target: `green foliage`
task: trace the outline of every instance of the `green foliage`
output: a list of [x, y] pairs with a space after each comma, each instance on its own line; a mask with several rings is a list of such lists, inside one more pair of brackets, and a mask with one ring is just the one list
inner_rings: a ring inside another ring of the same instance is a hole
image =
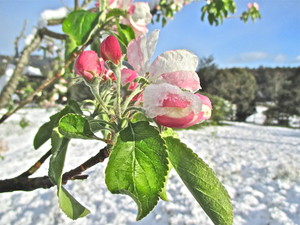
[[112, 193], [117, 193], [126, 194], [133, 198], [136, 202], [138, 206], [138, 211], [137, 220], [139, 220], [146, 216], [153, 208], [156, 205], [165, 182], [165, 176], [167, 175], [168, 167], [167, 152], [164, 143], [157, 130], [147, 122], [141, 121], [143, 122], [130, 123], [127, 128], [120, 132], [119, 136], [110, 156], [106, 171], [106, 176], [105, 180], [108, 188]]
[[20, 120], [19, 124], [20, 126], [20, 127], [24, 129], [25, 128], [29, 126], [30, 125], [30, 121], [24, 117]]
[[227, 100], [236, 105], [236, 118], [240, 121], [245, 121], [246, 117], [250, 115], [254, 112], [255, 108], [255, 100], [257, 88], [255, 77], [251, 73], [245, 69], [237, 68], [233, 68], [231, 69], [220, 69], [213, 73], [209, 73], [210, 77], [208, 78], [206, 74], [205, 75], [201, 74], [207, 79], [203, 82], [205, 83], [203, 90], [208, 93], [214, 95], [221, 97]]
[[254, 7], [252, 7], [248, 9], [248, 11], [243, 12], [240, 18], [240, 19], [246, 23], [249, 19], [250, 17], [252, 21], [255, 21], [257, 19], [261, 19], [261, 15], [259, 11]]
[[169, 155], [170, 161], [178, 174], [184, 183], [197, 201], [206, 213], [216, 225], [229, 225], [233, 223], [233, 210], [229, 195], [226, 190], [222, 185], [213, 172], [203, 160], [198, 157], [195, 153], [179, 140], [170, 136], [165, 138]]
[[40, 127], [36, 135], [35, 134], [34, 142], [33, 144], [35, 149], [37, 149], [41, 146], [48, 140], [49, 140], [52, 134], [53, 129], [58, 126], [59, 120], [65, 115], [69, 113], [79, 113], [81, 114], [82, 112], [77, 102], [70, 100], [72, 101], [69, 101], [67, 106], [59, 112], [51, 116], [49, 122], [47, 122]]
[[206, 15], [210, 25], [214, 25], [218, 26], [219, 24], [223, 22], [224, 18], [228, 17], [229, 13], [234, 13], [236, 10], [236, 5], [234, 1], [232, 0], [213, 0], [215, 1], [211, 1], [204, 6], [203, 6], [201, 10], [202, 14], [201, 17], [202, 22], [204, 20]]
[[93, 133], [91, 130], [89, 123], [87, 119], [81, 115], [70, 113], [61, 118], [58, 125], [59, 131], [62, 135], [68, 138], [90, 139], [97, 139], [97, 138]]
[[121, 45], [122, 51], [125, 55], [126, 53], [126, 49], [130, 41], [135, 38], [135, 35], [134, 30], [130, 26], [122, 24], [117, 23], [117, 25], [118, 39]]
[[266, 123], [270, 123], [270, 121], [277, 120], [279, 125], [289, 126], [289, 118], [294, 115], [300, 116], [300, 68], [297, 68], [288, 78], [283, 80], [278, 89], [275, 98], [275, 105], [269, 108], [266, 114], [267, 115], [267, 119]]
[[106, 18], [108, 19], [112, 17], [113, 17], [117, 18], [121, 16], [125, 17], [127, 13], [125, 10], [122, 10], [118, 8], [114, 8], [112, 9], [107, 13]]
[[68, 193], [66, 189], [62, 187], [62, 176], [63, 170], [69, 139], [64, 137], [59, 133], [57, 129], [54, 129], [51, 139], [52, 151], [52, 155], [50, 159], [49, 170], [49, 176], [52, 182], [57, 185], [57, 194], [59, 201], [60, 207], [67, 216], [72, 219], [75, 219], [86, 216], [90, 212], [86, 208], [79, 203], [73, 196]]
[[230, 119], [232, 115], [232, 104], [228, 101], [218, 96], [205, 93], [202, 94], [206, 95], [211, 100], [213, 107], [211, 118], [209, 120], [210, 123], [213, 124], [220, 124], [221, 122], [221, 121]]
[[77, 46], [83, 45], [90, 37], [91, 33], [96, 26], [98, 22], [98, 20], [99, 14], [83, 10], [77, 10], [79, 11], [74, 11], [70, 13], [64, 21], [62, 25], [62, 30], [63, 28], [64, 33], [68, 34], [70, 38], [71, 38], [75, 41]]

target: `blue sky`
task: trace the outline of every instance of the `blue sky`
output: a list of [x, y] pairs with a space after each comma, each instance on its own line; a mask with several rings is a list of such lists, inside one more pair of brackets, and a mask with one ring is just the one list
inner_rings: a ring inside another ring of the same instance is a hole
[[[250, 21], [245, 24], [237, 18], [228, 19], [219, 27], [209, 26], [207, 21], [204, 22], [200, 21], [200, 9], [204, 3], [204, 0], [185, 6], [161, 31], [160, 37], [155, 55], [171, 49], [188, 49], [192, 51], [200, 57], [205, 57], [213, 55], [217, 64], [221, 67], [245, 66], [249, 67], [268, 66], [300, 66], [300, 0], [257, 0], [260, 6], [260, 10], [262, 15], [262, 19], [255, 22]], [[49, 1], [45, 0], [0, 0], [0, 27], [1, 31], [0, 40], [0, 54], [14, 55], [14, 47], [13, 42], [22, 29], [24, 20], [28, 20], [26, 32], [28, 35], [34, 26], [36, 26], [40, 13], [46, 9], [55, 9], [62, 6], [62, 2], [68, 5], [72, 5], [73, 0], [53, 0]], [[238, 10], [237, 14], [247, 7], [248, 0], [236, 0], [238, 6]], [[149, 26], [150, 31], [161, 27], [157, 24]]]

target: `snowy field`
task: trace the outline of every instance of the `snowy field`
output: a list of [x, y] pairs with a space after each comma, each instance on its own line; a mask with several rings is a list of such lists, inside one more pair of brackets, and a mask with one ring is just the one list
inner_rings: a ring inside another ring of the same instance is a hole
[[[243, 123], [231, 123], [231, 126], [208, 127], [198, 130], [188, 130], [179, 132], [182, 141], [197, 152], [199, 156], [213, 168], [219, 178], [228, 190], [233, 202], [235, 215], [234, 225], [285, 225], [300, 224], [300, 130], [275, 127], [266, 127]], [[52, 224], [99, 225], [196, 225], [208, 225], [212, 224], [200, 207], [192, 197], [175, 173], [172, 173], [168, 185], [168, 202], [160, 201], [157, 207], [145, 218], [140, 222], [135, 221], [137, 211], [135, 203], [128, 196], [113, 195], [106, 190], [104, 179], [105, 162], [88, 170], [89, 178], [84, 181], [69, 182], [66, 187], [81, 203], [91, 210], [91, 214], [84, 218], [74, 221], [67, 218], [59, 209], [56, 197], [56, 188], [45, 190], [41, 189], [30, 192], [17, 192], [0, 194], [0, 225], [14, 225], [41, 224], [48, 225]], [[49, 149], [49, 144], [36, 151], [32, 147], [33, 137], [40, 125], [47, 121], [52, 112], [35, 109], [30, 111], [21, 111], [0, 126], [0, 139], [5, 141], [8, 149], [4, 152], [0, 152], [4, 159], [0, 160], [0, 179], [10, 178], [19, 174], [30, 166]], [[95, 141], [73, 140], [68, 153], [66, 170], [73, 168], [95, 154], [104, 145]], [[23, 116], [30, 121], [30, 126], [23, 129], [17, 125]], [[47, 174], [47, 161], [35, 175], [39, 176]]]

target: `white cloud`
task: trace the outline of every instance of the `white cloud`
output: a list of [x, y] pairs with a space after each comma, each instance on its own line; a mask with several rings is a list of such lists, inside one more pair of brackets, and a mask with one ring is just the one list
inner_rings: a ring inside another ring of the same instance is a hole
[[268, 54], [264, 52], [257, 51], [255, 52], [251, 52], [241, 53], [239, 56], [229, 59], [230, 62], [239, 63], [243, 63], [254, 62], [264, 60], [269, 58], [269, 56]]
[[295, 59], [296, 62], [300, 62], [300, 55], [298, 55]]
[[279, 55], [275, 55], [273, 59], [274, 59], [274, 61], [278, 63], [282, 63], [286, 61], [286, 56], [282, 54], [277, 54]]
[[[282, 54], [270, 54], [265, 52], [259, 51], [256, 51], [252, 52], [248, 52], [242, 53], [236, 57], [230, 58], [228, 61], [231, 63], [240, 63], [244, 64], [251, 63], [266, 63], [264, 62], [280, 64], [283, 63], [287, 63], [288, 60], [286, 55]], [[300, 62], [300, 54], [296, 59], [297, 62]]]

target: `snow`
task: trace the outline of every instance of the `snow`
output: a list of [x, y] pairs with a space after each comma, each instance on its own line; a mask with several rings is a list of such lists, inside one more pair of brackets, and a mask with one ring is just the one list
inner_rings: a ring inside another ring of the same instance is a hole
[[10, 79], [13, 74], [13, 73], [15, 69], [15, 65], [11, 64], [8, 64], [5, 71], [3, 75], [0, 76], [0, 94], [3, 88], [4, 88], [6, 84]]
[[41, 70], [38, 68], [30, 66], [26, 66], [28, 67], [25, 67], [24, 72], [26, 74], [34, 76], [42, 76]]
[[[221, 181], [226, 187], [233, 201], [235, 215], [234, 220], [234, 225], [290, 225], [300, 224], [300, 130], [277, 127], [269, 127], [244, 123], [231, 123], [227, 126], [219, 126], [207, 127], [197, 130], [186, 130], [178, 132], [181, 139], [212, 167]], [[165, 225], [169, 224], [180, 225], [186, 224], [191, 225], [212, 225], [209, 219], [182, 183], [174, 171], [170, 175], [170, 179], [167, 186], [169, 202], [160, 201], [158, 205], [148, 216], [139, 222], [135, 221], [137, 211], [135, 202], [129, 197], [124, 195], [113, 195], [105, 188], [104, 177], [105, 162], [88, 170], [89, 177], [87, 180], [69, 182], [66, 187], [81, 203], [91, 210], [91, 214], [84, 218], [74, 221], [67, 218], [59, 209], [56, 197], [56, 188], [45, 190], [41, 189], [30, 192], [21, 192], [5, 193], [0, 195], [0, 224], [24, 225], [29, 224], [65, 224], [86, 225], [90, 224], [131, 225]], [[0, 154], [5, 157], [1, 162], [1, 168], [0, 179], [16, 176], [31, 165], [50, 148], [49, 143], [35, 151], [32, 146], [33, 137], [40, 125], [48, 120], [48, 116], [55, 112], [38, 109], [22, 110], [0, 126], [0, 139], [5, 140], [9, 150]], [[96, 153], [104, 145], [98, 142], [82, 140], [73, 140], [67, 156], [66, 171], [76, 166]], [[23, 129], [18, 126], [19, 120], [25, 117], [30, 121], [30, 126]], [[41, 176], [47, 173], [47, 162], [40, 169], [35, 176]]]
[[48, 20], [54, 19], [58, 19], [66, 17], [68, 13], [68, 9], [66, 7], [62, 7], [57, 9], [51, 10], [47, 10], [43, 11], [40, 15], [39, 26], [40, 28], [43, 27], [47, 26]]
[[33, 40], [34, 40], [34, 36], [36, 35], [37, 31], [37, 29], [35, 28], [33, 28], [31, 33], [30, 34], [26, 36], [25, 41], [24, 41], [26, 46], [30, 45]]
[[268, 107], [264, 106], [256, 106], [256, 113], [252, 114], [251, 116], [247, 117], [246, 121], [249, 122], [255, 123], [256, 124], [260, 124], [260, 125], [264, 124], [264, 123], [266, 119], [266, 115], [264, 114], [268, 109]]

